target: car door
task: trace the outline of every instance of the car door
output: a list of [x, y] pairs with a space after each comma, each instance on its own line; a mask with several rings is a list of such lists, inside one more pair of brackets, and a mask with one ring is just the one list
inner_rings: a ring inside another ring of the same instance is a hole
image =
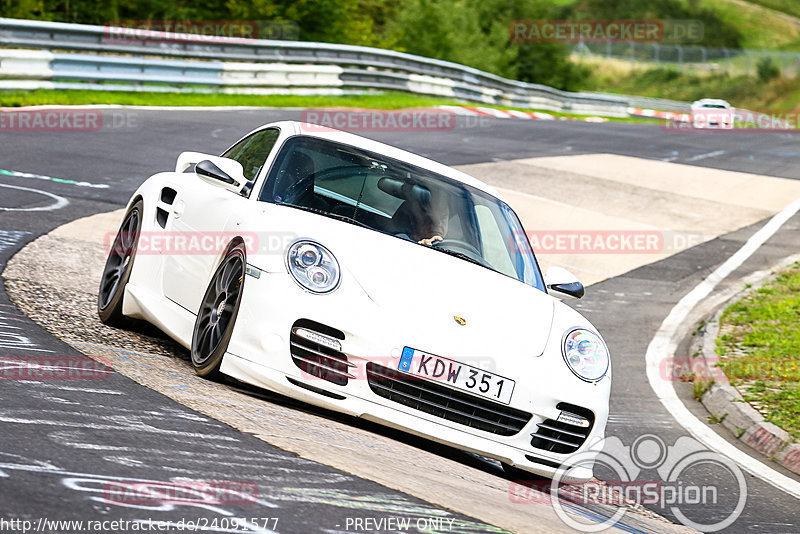
[[[179, 190], [167, 228], [171, 250], [164, 261], [163, 292], [166, 297], [191, 312], [197, 313], [209, 280], [219, 258], [232, 238], [242, 234], [240, 223], [249, 211], [250, 203], [255, 202], [254, 195], [252, 200], [201, 178], [193, 173], [186, 173], [186, 183]], [[222, 155], [242, 164], [245, 178], [251, 182], [255, 181], [275, 144], [280, 131], [271, 128], [257, 132], [241, 140]]]

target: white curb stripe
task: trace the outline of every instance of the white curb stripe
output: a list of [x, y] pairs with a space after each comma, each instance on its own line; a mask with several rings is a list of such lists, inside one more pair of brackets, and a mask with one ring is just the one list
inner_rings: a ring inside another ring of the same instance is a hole
[[646, 354], [646, 370], [649, 383], [659, 400], [675, 419], [681, 425], [696, 439], [710, 449], [726, 456], [750, 473], [779, 489], [795, 497], [800, 499], [800, 482], [784, 475], [743, 452], [717, 434], [704, 423], [694, 416], [678, 397], [671, 381], [661, 376], [659, 371], [661, 359], [672, 357], [677, 349], [676, 335], [691, 311], [701, 300], [708, 296], [716, 286], [742, 264], [782, 227], [781, 226], [800, 210], [800, 198], [777, 214], [757, 232], [734, 254], [680, 300], [670, 312], [649, 344]]
[[453, 112], [454, 114], [466, 116], [474, 116], [478, 114], [473, 111], [460, 106], [445, 105], [441, 105], [437, 108]]
[[475, 107], [477, 111], [487, 115], [494, 116], [500, 118], [510, 118], [509, 114], [503, 110], [493, 108], [485, 107]]
[[54, 202], [45, 206], [24, 208], [0, 207], [0, 211], [17, 211], [22, 212], [47, 211], [51, 211], [63, 208], [69, 204], [69, 201], [65, 198], [43, 190], [5, 184], [0, 184], [0, 188], [6, 188], [25, 191], [43, 195], [52, 198]]
[[[461, 106], [441, 105], [437, 108], [450, 111], [458, 115], [471, 116], [483, 116], [504, 119], [509, 119], [513, 118], [522, 119], [533, 119], [554, 120], [555, 116], [547, 113], [535, 111], [531, 112], [516, 110], [504, 110], [480, 106], [473, 107], [467, 106]], [[576, 120], [583, 120], [589, 122], [597, 122], [598, 117], [588, 117], [583, 119], [573, 119]], [[600, 120], [605, 121], [605, 119]]]
[[509, 115], [515, 118], [525, 119], [529, 119], [529, 120], [534, 118], [531, 113], [515, 110], [506, 110], [505, 112]]

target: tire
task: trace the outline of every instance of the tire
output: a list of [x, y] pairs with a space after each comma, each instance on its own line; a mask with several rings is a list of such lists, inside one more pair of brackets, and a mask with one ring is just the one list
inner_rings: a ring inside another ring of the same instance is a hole
[[191, 360], [197, 375], [211, 379], [219, 377], [219, 369], [230, 340], [238, 313], [243, 291], [246, 264], [245, 245], [241, 241], [231, 245], [227, 253], [212, 277], [201, 304], [193, 330], [191, 349]]
[[142, 226], [144, 207], [143, 201], [140, 199], [129, 209], [117, 234], [110, 251], [105, 265], [98, 292], [97, 310], [101, 321], [106, 325], [119, 326], [127, 320], [122, 311], [124, 292], [132, 271]]

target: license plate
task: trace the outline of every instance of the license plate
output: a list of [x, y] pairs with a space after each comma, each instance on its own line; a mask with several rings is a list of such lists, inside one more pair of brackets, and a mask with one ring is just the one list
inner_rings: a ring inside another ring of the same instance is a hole
[[397, 370], [442, 383], [473, 394], [505, 404], [509, 404], [515, 384], [513, 380], [501, 376], [469, 365], [414, 349], [405, 347]]

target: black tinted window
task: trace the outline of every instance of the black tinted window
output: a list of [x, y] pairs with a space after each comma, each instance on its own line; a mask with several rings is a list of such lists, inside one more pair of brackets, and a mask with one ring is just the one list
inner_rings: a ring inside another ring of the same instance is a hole
[[257, 176], [265, 162], [279, 135], [278, 129], [267, 129], [255, 133], [243, 139], [236, 144], [223, 154], [223, 157], [229, 158], [238, 162], [242, 165], [244, 172], [244, 177], [250, 181], [254, 180]]
[[524, 231], [512, 210], [499, 199], [466, 184], [413, 165], [354, 147], [318, 138], [298, 136], [286, 141], [276, 158], [258, 200], [293, 206], [338, 219], [344, 219], [380, 232], [428, 246], [429, 242], [434, 249], [455, 255], [542, 289], [541, 277]]

